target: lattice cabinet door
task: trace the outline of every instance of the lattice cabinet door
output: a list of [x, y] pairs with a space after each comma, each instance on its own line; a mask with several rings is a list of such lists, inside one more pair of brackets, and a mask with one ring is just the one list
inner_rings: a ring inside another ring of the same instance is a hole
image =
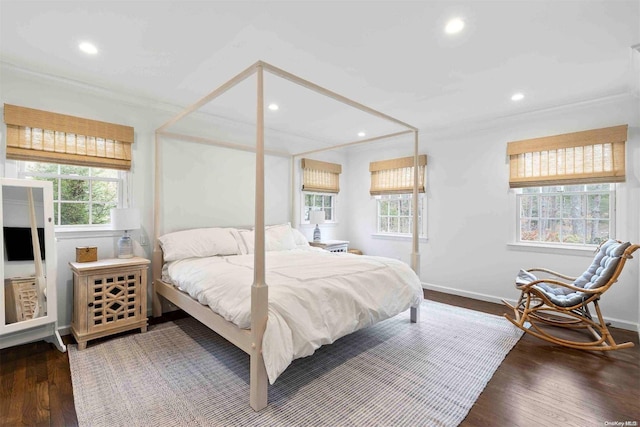
[[116, 333], [139, 328], [145, 333], [147, 326], [147, 272], [149, 261], [142, 258], [131, 258], [129, 259], [113, 259], [84, 263], [70, 263], [74, 276], [74, 306], [72, 324], [72, 332], [78, 343], [78, 349], [85, 349], [87, 341]]

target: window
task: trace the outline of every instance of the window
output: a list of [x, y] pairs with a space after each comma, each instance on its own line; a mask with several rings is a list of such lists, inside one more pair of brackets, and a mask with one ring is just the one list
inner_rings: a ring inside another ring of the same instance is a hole
[[336, 222], [335, 213], [335, 194], [304, 192], [303, 222], [309, 223], [309, 210], [324, 210], [325, 214], [325, 222]]
[[19, 161], [18, 166], [18, 177], [21, 178], [51, 181], [53, 186], [55, 226], [71, 226], [104, 225], [110, 223], [110, 209], [120, 206], [127, 176], [127, 172], [112, 169], [37, 162]]
[[[392, 194], [386, 195], [376, 196], [377, 202], [377, 233], [381, 234], [398, 235], [412, 235], [412, 194]], [[419, 235], [423, 237], [426, 235], [423, 222], [424, 200], [423, 194], [419, 194], [418, 198], [419, 202], [418, 207], [418, 225]]]
[[615, 236], [615, 189], [613, 184], [584, 184], [580, 185], [529, 187], [519, 190], [517, 194], [518, 219], [517, 234], [519, 242], [532, 242], [556, 244], [597, 245]]

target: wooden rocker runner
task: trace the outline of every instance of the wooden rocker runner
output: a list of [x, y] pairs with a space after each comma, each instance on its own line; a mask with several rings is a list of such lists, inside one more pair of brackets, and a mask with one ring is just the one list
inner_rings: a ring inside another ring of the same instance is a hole
[[[617, 280], [626, 262], [640, 246], [611, 239], [601, 245], [590, 267], [580, 277], [572, 277], [542, 268], [536, 268], [520, 271], [516, 279], [516, 287], [522, 292], [515, 306], [503, 300], [504, 304], [513, 310], [514, 317], [504, 314], [509, 321], [525, 332], [554, 344], [576, 349], [603, 351], [614, 350], [632, 347], [632, 342], [617, 344], [611, 335], [604, 320], [598, 303], [600, 298]], [[540, 328], [543, 325], [588, 331], [594, 339], [590, 341], [574, 341], [557, 337], [550, 332], [553, 328]], [[542, 272], [549, 276], [541, 279], [537, 278], [532, 272]], [[596, 316], [595, 320], [588, 308], [592, 303]], [[530, 329], [525, 326], [526, 322], [530, 323]]]

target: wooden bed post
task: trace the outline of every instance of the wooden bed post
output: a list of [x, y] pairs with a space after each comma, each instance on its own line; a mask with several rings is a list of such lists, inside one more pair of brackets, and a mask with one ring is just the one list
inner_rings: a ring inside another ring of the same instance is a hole
[[262, 341], [267, 322], [268, 288], [265, 279], [265, 230], [264, 207], [264, 102], [263, 79], [264, 73], [262, 64], [260, 61], [257, 65], [257, 124], [256, 147], [256, 164], [255, 213], [254, 271], [254, 280], [251, 291], [251, 333], [250, 374], [250, 405], [256, 412], [267, 406], [268, 396], [268, 379], [262, 355]]
[[160, 185], [161, 156], [160, 149], [160, 140], [157, 130], [155, 136], [155, 146], [154, 195], [154, 235], [152, 261], [152, 313], [153, 317], [160, 317], [162, 314], [162, 303], [159, 295], [155, 290], [157, 280], [161, 279], [162, 263], [162, 252], [159, 246], [160, 226], [160, 196], [161, 192]]
[[[412, 239], [412, 268], [417, 275], [420, 276], [419, 232], [418, 221], [418, 194], [419, 178], [418, 174], [419, 170], [419, 164], [418, 160], [419, 154], [418, 131], [414, 129], [414, 170], [413, 201], [412, 205], [413, 209], [412, 216], [413, 216]], [[411, 307], [410, 316], [411, 322], [416, 323], [420, 321], [420, 306], [415, 307]]]

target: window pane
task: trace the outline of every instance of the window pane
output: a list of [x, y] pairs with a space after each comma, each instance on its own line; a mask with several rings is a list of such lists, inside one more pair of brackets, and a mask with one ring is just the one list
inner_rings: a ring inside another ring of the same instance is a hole
[[94, 181], [92, 184], [92, 200], [98, 202], [110, 202], [117, 203], [118, 187], [117, 182], [103, 181]]
[[566, 195], [562, 197], [562, 216], [565, 218], [582, 218], [584, 214], [584, 209], [583, 202], [584, 200], [582, 195]]
[[590, 184], [586, 185], [586, 190], [589, 191], [604, 191], [608, 192], [611, 188], [611, 184]]
[[399, 231], [398, 226], [399, 226], [399, 222], [397, 217], [390, 217], [389, 220], [389, 232], [396, 233], [400, 232]]
[[387, 232], [389, 231], [388, 224], [388, 217], [385, 216], [380, 218], [380, 232]]
[[107, 204], [94, 203], [92, 206], [92, 213], [91, 224], [110, 224], [110, 209], [117, 207], [117, 203], [105, 203]]
[[564, 189], [565, 192], [580, 192], [584, 191], [584, 185], [568, 185], [570, 186], [565, 186]]
[[560, 220], [541, 220], [542, 237], [541, 241], [548, 242], [560, 242], [561, 222]]
[[320, 208], [324, 207], [323, 206], [323, 201], [322, 196], [316, 195], [314, 197], [314, 203], [315, 207]]
[[330, 221], [333, 219], [332, 214], [332, 209], [330, 208], [326, 208], [324, 209], [325, 215], [325, 221]]
[[550, 193], [559, 192], [563, 191], [563, 187], [561, 186], [545, 186], [541, 187], [538, 187], [542, 193]]
[[309, 216], [310, 208], [306, 207], [305, 206], [304, 215], [304, 219], [305, 221], [309, 221]]
[[47, 173], [58, 174], [58, 165], [56, 164], [45, 163], [35, 162], [24, 162], [25, 167], [25, 171], [30, 172]]
[[61, 215], [61, 225], [78, 225], [89, 224], [89, 205], [84, 203], [60, 203]]
[[324, 206], [327, 207], [331, 207], [331, 200], [332, 196], [328, 195], [325, 195], [324, 198]]
[[411, 200], [408, 200], [404, 199], [400, 201], [400, 215], [406, 216], [410, 215], [411, 207], [410, 209], [411, 204]]
[[605, 241], [609, 239], [609, 229], [610, 225], [608, 220], [587, 220], [586, 223], [587, 232], [586, 233], [586, 243], [598, 245]]
[[538, 231], [538, 220], [524, 219], [520, 221], [520, 232], [521, 240], [526, 241], [535, 241], [539, 240]]
[[538, 210], [538, 204], [539, 196], [528, 196], [530, 195], [524, 196], [519, 197], [521, 202], [520, 216], [527, 218], [537, 217], [539, 215]]
[[81, 180], [69, 179], [61, 180], [61, 199], [65, 201], [89, 201], [89, 181]]
[[54, 225], [60, 225], [58, 219], [59, 205], [58, 203], [54, 203]]
[[572, 220], [562, 220], [562, 243], [585, 243], [585, 221], [581, 219], [576, 219]]
[[411, 233], [410, 223], [410, 219], [407, 217], [401, 217], [400, 220], [400, 233]]
[[389, 202], [386, 200], [381, 200], [379, 201], [380, 211], [380, 215], [388, 215], [389, 213]]
[[79, 166], [71, 165], [61, 165], [60, 170], [62, 175], [72, 175], [85, 176], [89, 176], [90, 168], [88, 167]]
[[118, 173], [119, 171], [115, 169], [97, 168], [91, 168], [91, 175], [95, 177], [111, 178], [115, 178], [115, 179], [119, 178]]
[[397, 216], [399, 212], [398, 205], [398, 201], [396, 200], [391, 200], [393, 201], [389, 201], [389, 215], [392, 216]]
[[313, 195], [307, 194], [305, 194], [305, 207], [313, 206]]
[[561, 212], [560, 208], [561, 204], [561, 197], [558, 195], [547, 195], [543, 196], [540, 196], [540, 218], [561, 218]]
[[609, 218], [609, 210], [608, 195], [593, 194], [588, 196], [587, 197], [587, 208], [586, 217], [596, 219], [605, 218]]

